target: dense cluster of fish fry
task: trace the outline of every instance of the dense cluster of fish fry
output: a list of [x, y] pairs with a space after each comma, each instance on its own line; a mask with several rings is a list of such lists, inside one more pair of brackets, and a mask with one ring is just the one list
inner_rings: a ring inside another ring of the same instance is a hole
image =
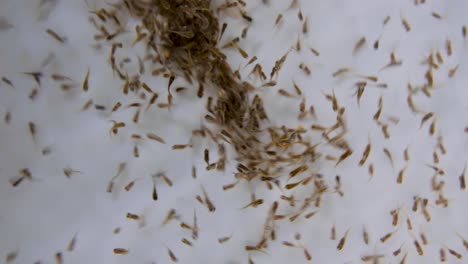
[[[238, 162], [236, 178], [249, 181], [262, 181], [271, 189], [275, 185], [289, 189], [315, 182], [316, 190], [300, 211], [305, 211], [311, 202], [328, 188], [321, 183], [320, 175], [310, 174], [310, 169], [317, 158], [316, 145], [302, 137], [307, 133], [307, 129], [303, 127], [290, 128], [285, 126], [268, 125], [268, 116], [261, 96], [256, 92], [259, 88], [241, 79], [239, 72], [233, 71], [218, 44], [226, 28], [226, 22], [221, 27], [214, 12], [221, 13], [228, 9], [236, 9], [247, 24], [254, 21], [242, 7], [246, 5], [243, 1], [228, 3], [213, 9], [211, 1], [191, 0], [189, 1], [123, 1], [110, 7], [93, 11], [92, 22], [100, 33], [94, 37], [99, 43], [111, 43], [112, 48], [108, 59], [112, 69], [123, 82], [122, 93], [127, 96], [131, 92], [144, 98], [146, 103], [133, 103], [127, 107], [136, 107], [137, 116], [146, 104], [145, 110], [155, 104], [160, 95], [139, 79], [150, 67], [153, 77], [162, 74], [168, 81], [166, 102], [157, 105], [161, 108], [170, 109], [174, 103], [173, 84], [178, 78], [182, 78], [193, 89], [197, 89], [197, 96], [201, 98], [205, 95], [205, 88], [209, 95], [206, 106], [205, 124], [198, 130], [193, 131], [193, 137], [207, 137], [218, 145], [218, 160], [214, 162], [210, 161], [209, 149], [204, 149], [204, 159], [207, 165], [206, 169], [224, 171], [227, 158], [226, 144], [234, 150], [233, 158]], [[323, 136], [329, 143], [343, 152], [337, 160], [336, 166], [352, 154], [351, 150], [345, 140], [346, 125], [343, 116], [344, 108], [340, 107], [334, 95], [326, 95], [333, 104], [333, 110], [337, 112], [337, 123], [329, 128], [323, 128]], [[139, 61], [138, 71], [133, 73], [125, 72], [115, 61], [119, 49], [125, 50], [125, 45], [134, 45], [139, 42], [144, 43], [146, 54]], [[262, 87], [276, 86], [276, 78], [293, 47], [277, 60], [268, 79], [260, 64], [256, 64], [253, 71], [263, 83]], [[300, 120], [314, 113], [313, 106], [306, 110], [306, 103], [300, 87], [294, 83], [295, 94], [282, 89], [278, 91], [280, 95], [292, 98], [301, 98], [300, 109]], [[128, 16], [136, 20], [134, 41], [126, 44], [114, 40], [118, 35], [129, 30], [119, 21]], [[235, 48], [245, 59], [250, 56], [238, 45], [241, 36], [228, 41], [224, 49]], [[126, 123], [114, 121], [110, 133], [116, 135], [120, 127], [124, 127]], [[151, 132], [146, 138], [165, 144], [164, 139]], [[289, 182], [292, 178], [309, 171], [310, 175], [294, 183]], [[192, 144], [179, 144], [171, 146], [173, 150], [190, 148]], [[294, 1], [289, 9], [297, 9], [298, 3]], [[117, 110], [121, 105], [118, 101], [112, 111]], [[280, 176], [286, 173], [290, 175], [287, 180]], [[253, 63], [257, 57], [253, 56], [247, 64]], [[181, 89], [187, 89], [185, 86], [174, 89], [176, 93]], [[87, 87], [88, 71], [83, 86]], [[138, 123], [138, 118], [134, 118], [134, 123]], [[301, 21], [308, 22], [301, 16]], [[135, 147], [136, 157], [138, 152]]]
[[[327, 197], [348, 198], [342, 175], [323, 173], [320, 166], [336, 168], [350, 161], [366, 171], [370, 182], [375, 174], [374, 157], [383, 157], [395, 175], [392, 181], [399, 187], [407, 182], [412, 164], [412, 148], [410, 144], [398, 155], [391, 146], [375, 142], [389, 140], [401, 120], [385, 107], [384, 95], [380, 95], [373, 113], [365, 113], [381, 133], [381, 137], [370, 137], [359, 150], [347, 137], [349, 130], [346, 106], [334, 90], [322, 93], [333, 114], [332, 122], [322, 122], [307, 94], [295, 80], [289, 88], [278, 88], [278, 77], [292, 53], [306, 52], [316, 57], [321, 55], [319, 50], [303, 43], [303, 37], [311, 31], [308, 18], [298, 0], [292, 0], [286, 11], [297, 13], [301, 32], [296, 41], [274, 60], [271, 71], [258, 63], [260, 55], [252, 55], [242, 48], [241, 40], [248, 40], [249, 27], [258, 20], [247, 11], [248, 2], [238, 0], [216, 5], [210, 0], [119, 0], [97, 9], [88, 6], [90, 14], [89, 20], [95, 30], [93, 49], [109, 53], [108, 63], [115, 77], [120, 80], [120, 87], [114, 91], [119, 99], [110, 106], [95, 103], [89, 98], [81, 108], [81, 113], [93, 107], [99, 112], [106, 112], [110, 115], [108, 133], [110, 137], [122, 136], [121, 130], [135, 128], [127, 139], [132, 142], [132, 154], [135, 159], [143, 156], [140, 147], [145, 144], [165, 145], [171, 143], [156, 131], [142, 132], [138, 125], [151, 119], [150, 111], [171, 111], [179, 103], [177, 95], [193, 91], [193, 100], [206, 100], [204, 115], [199, 129], [193, 130], [189, 141], [171, 145], [170, 150], [176, 152], [190, 149], [197, 152], [207, 167], [200, 169], [194, 163], [189, 174], [193, 180], [204, 172], [232, 173], [235, 177], [222, 187], [223, 192], [248, 186], [251, 193], [249, 199], [235, 210], [251, 210], [266, 206], [263, 230], [257, 240], [238, 249], [246, 254], [248, 263], [255, 263], [255, 257], [261, 254], [268, 255], [271, 244], [303, 254], [304, 261], [314, 261], [314, 249], [302, 239], [308, 231], [301, 230], [292, 236], [281, 231], [281, 226], [292, 226], [300, 221], [308, 221], [319, 214]], [[432, 154], [432, 161], [424, 164], [430, 173], [430, 196], [414, 194], [410, 200], [403, 201], [388, 212], [389, 230], [381, 234], [369, 231], [366, 225], [342, 227], [330, 222], [330, 236], [322, 239], [333, 241], [337, 254], [344, 251], [352, 235], [367, 247], [399, 239], [398, 247], [388, 252], [354, 252], [362, 263], [417, 263], [412, 260], [425, 255], [430, 244], [437, 244], [439, 261], [464, 260], [462, 250], [468, 250], [468, 240], [455, 230], [458, 244], [432, 240], [427, 228], [419, 228], [415, 222], [431, 223], [433, 208], [448, 208], [452, 199], [446, 196], [446, 182], [456, 182], [458, 191], [466, 191], [466, 166], [456, 179], [448, 179], [440, 160], [448, 153], [438, 126], [438, 113], [426, 110], [417, 103], [430, 98], [437, 88], [436, 76], [443, 70], [446, 78], [455, 78], [460, 64], [447, 66], [448, 58], [457, 52], [451, 38], [446, 38], [443, 49], [435, 49], [425, 56], [421, 64], [424, 69], [420, 84], [407, 83], [405, 99], [409, 112], [418, 117], [418, 129], [427, 129], [428, 136], [436, 141]], [[394, 50], [388, 54], [388, 63], [376, 66], [379, 70], [372, 74], [360, 74], [352, 66], [334, 69], [332, 79], [352, 79], [357, 108], [362, 106], [366, 91], [385, 90], [389, 88], [378, 74], [403, 66], [406, 60]], [[46, 74], [40, 71], [21, 73], [35, 84], [27, 98], [34, 102], [40, 93], [44, 78], [58, 84], [63, 91], [80, 90], [84, 94], [93, 89], [92, 80], [95, 73], [89, 66], [80, 81], [60, 73]], [[161, 227], [175, 221], [187, 235], [177, 240], [185, 247], [196, 248], [199, 237], [203, 236], [196, 209], [188, 222], [174, 207], [165, 214]], [[297, 113], [290, 118], [297, 120], [297, 126], [279, 124], [269, 112], [263, 94], [264, 90], [275, 91], [275, 95], [297, 105]], [[128, 170], [128, 161], [123, 161], [117, 166], [104, 191], [112, 195], [122, 185], [125, 192], [131, 192], [142, 178], [135, 178], [122, 184], [122, 175]], [[162, 170], [151, 175], [151, 192], [146, 196], [156, 204], [161, 198], [159, 183], [172, 188], [175, 184], [169, 173]], [[199, 192], [194, 198], [209, 214], [216, 214], [219, 197], [213, 199], [213, 190], [200, 185]], [[352, 44], [352, 56], [356, 56], [368, 46], [375, 51], [381, 49], [381, 36], [372, 41], [365, 35]], [[219, 21], [219, 16], [228, 14], [244, 26], [239, 35], [227, 40], [224, 34], [229, 24]], [[34, 181], [36, 174], [28, 168], [21, 168], [9, 182], [12, 188], [18, 188], [26, 181]], [[396, 20], [404, 33], [411, 33], [413, 29], [409, 19], [401, 15], [382, 17], [382, 28]], [[45, 131], [36, 121], [27, 121], [25, 127], [34, 145], [42, 145], [41, 134]], [[226, 52], [237, 52], [244, 60], [244, 68], [251, 68], [247, 77], [230, 65]], [[80, 241], [77, 231], [64, 250], [53, 253], [56, 264], [66, 263], [66, 251], [72, 252]], [[144, 214], [129, 210], [124, 217], [142, 228], [149, 225]], [[48, 27], [44, 33], [59, 45], [67, 45], [68, 38]], [[174, 248], [165, 245], [166, 263], [184, 261]], [[301, 60], [296, 67], [307, 77], [313, 76], [312, 66]], [[111, 249], [114, 255], [129, 255], [134, 250], [124, 244]], [[70, 167], [63, 167], [63, 175], [69, 180], [83, 172]], [[225, 246], [237, 235], [233, 232], [219, 237], [216, 242]], [[274, 28], [279, 28], [287, 16], [280, 13], [270, 21]], [[160, 89], [149, 84], [151, 77], [167, 81], [167, 87]], [[3, 126], [9, 126], [16, 114], [7, 110], [3, 117]], [[12, 89], [17, 89], [14, 80], [2, 75], [1, 82]], [[13, 263], [21, 251], [11, 251], [5, 258], [5, 263]], [[13, 27], [0, 16], [0, 32]], [[196, 149], [197, 141], [208, 140], [211, 147]], [[460, 25], [460, 40], [467, 39], [467, 26]], [[48, 156], [54, 149], [41, 146], [41, 156]], [[443, 20], [444, 16], [436, 12], [429, 12], [434, 19]], [[124, 110], [133, 112], [130, 116], [113, 115]], [[263, 8], [269, 8], [269, 0], [263, 0]], [[425, 1], [416, 1], [415, 6], [424, 5]], [[118, 226], [113, 232], [118, 235], [121, 230]]]

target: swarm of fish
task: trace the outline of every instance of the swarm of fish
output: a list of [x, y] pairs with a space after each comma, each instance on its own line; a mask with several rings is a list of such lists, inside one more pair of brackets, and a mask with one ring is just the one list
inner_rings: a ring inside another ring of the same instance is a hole
[[[197, 139], [209, 139], [216, 147], [216, 155], [211, 155], [212, 149], [206, 148], [198, 155], [203, 156], [207, 171], [225, 172], [228, 163], [235, 163], [234, 181], [221, 187], [227, 192], [244, 182], [252, 188], [263, 188], [274, 193], [275, 198], [258, 198], [254, 189], [249, 201], [239, 208], [244, 210], [268, 206], [262, 234], [255, 243], [246, 244], [240, 250], [247, 251], [249, 263], [254, 263], [255, 254], [268, 253], [269, 246], [273, 244], [300, 251], [306, 261], [313, 261], [313, 249], [302, 243], [302, 233], [296, 233], [294, 243], [278, 235], [278, 226], [285, 225], [294, 226], [298, 219], [307, 220], [319, 213], [324, 199], [335, 195], [347, 199], [342, 175], [323, 175], [318, 164], [327, 164], [334, 168], [356, 160], [357, 167], [365, 167], [370, 181], [374, 175], [373, 156], [383, 155], [395, 173], [394, 183], [402, 187], [409, 176], [411, 147], [407, 146], [402, 153], [404, 164], [397, 163], [395, 153], [387, 146], [377, 147], [376, 140], [369, 138], [363, 149], [354, 149], [347, 138], [349, 128], [346, 117], [346, 108], [340, 103], [335, 91], [323, 94], [336, 118], [331, 125], [323, 125], [318, 120], [314, 105], [307, 105], [306, 94], [294, 80], [291, 89], [277, 88], [277, 96], [298, 103], [297, 119], [300, 125], [294, 127], [274, 124], [262, 97], [262, 90], [276, 88], [278, 77], [290, 54], [304, 49], [300, 38], [275, 60], [269, 75], [257, 61], [257, 56], [250, 56], [241, 46], [241, 40], [247, 38], [249, 26], [257, 20], [246, 11], [248, 4], [241, 0], [229, 1], [215, 7], [211, 0], [152, 1], [148, 0], [121, 0], [96, 10], [90, 10], [90, 21], [97, 31], [94, 37], [96, 49], [109, 48], [108, 63], [113, 73], [122, 82], [118, 92], [123, 100], [112, 103], [111, 114], [124, 108], [133, 110], [131, 120], [110, 120], [109, 136], [118, 136], [120, 131], [131, 126], [136, 127], [149, 111], [170, 111], [178, 102], [173, 94], [193, 90], [194, 99], [206, 97], [206, 111], [199, 129], [192, 131], [192, 137], [188, 143], [171, 145], [173, 151], [193, 149]], [[386, 263], [390, 260], [402, 263], [426, 254], [430, 241], [425, 231], [412, 226], [416, 219], [423, 219], [427, 224], [432, 221], [431, 211], [435, 207], [448, 208], [451, 200], [445, 196], [445, 170], [440, 165], [440, 160], [447, 152], [443, 138], [437, 127], [438, 117], [436, 113], [425, 111], [414, 99], [421, 95], [430, 99], [437, 85], [434, 75], [444, 66], [442, 51], [437, 50], [424, 57], [424, 82], [419, 85], [408, 83], [406, 101], [411, 114], [420, 116], [419, 128], [428, 127], [428, 135], [436, 140], [432, 156], [432, 164], [424, 164], [433, 173], [430, 179], [431, 197], [415, 194], [412, 200], [391, 209], [388, 215], [391, 231], [380, 234], [370, 234], [366, 227], [359, 227], [361, 241], [368, 247], [373, 237], [377, 237], [376, 244], [386, 244], [404, 235], [411, 238], [389, 253], [363, 253], [358, 258], [364, 263]], [[41, 72], [23, 72], [37, 84], [28, 95], [30, 100], [36, 100], [43, 78], [50, 78], [66, 92], [79, 86], [84, 94], [88, 92], [93, 73], [88, 67], [81, 82], [76, 82], [70, 77], [56, 73], [46, 76]], [[350, 66], [333, 70], [332, 79], [348, 77], [358, 79], [354, 84], [356, 101], [359, 108], [365, 92], [372, 88], [386, 89], [388, 84], [379, 82], [379, 76], [356, 73]], [[385, 113], [383, 96], [379, 96], [376, 111], [368, 115], [382, 133], [382, 140], [390, 140], [391, 130], [399, 124], [399, 118]], [[191, 239], [184, 237], [179, 241], [189, 247], [195, 247], [197, 239], [201, 236], [196, 213], [194, 213], [192, 223], [184, 222], [176, 209], [170, 209], [161, 226], [177, 220], [181, 228], [189, 232]], [[240, 35], [220, 44], [228, 24], [219, 22], [219, 14], [235, 13], [245, 26]], [[129, 140], [136, 142], [132, 149], [134, 158], [140, 158], [139, 144], [143, 142], [165, 145], [168, 141], [153, 131], [131, 134]], [[253, 65], [248, 77], [254, 76], [255, 81], [247, 81], [238, 70], [231, 68], [225, 51], [237, 51], [247, 61], [245, 67]], [[160, 198], [157, 186], [161, 181], [170, 188], [175, 184], [168, 173], [161, 171], [152, 175], [151, 199], [156, 203]], [[336, 251], [345, 251], [347, 240], [357, 228], [342, 228], [341, 235], [337, 238], [337, 225], [331, 224], [330, 240], [336, 241]], [[194, 198], [210, 213], [216, 213], [217, 205], [210, 195], [211, 190], [201, 186], [200, 194]], [[292, 0], [286, 12], [297, 12], [302, 36], [309, 33], [309, 23], [297, 0]], [[437, 241], [440, 261], [446, 263], [449, 254], [457, 260], [465, 256], [452, 246]], [[26, 180], [31, 182], [35, 176], [29, 168], [19, 168], [16, 176], [10, 179], [11, 186], [16, 188]], [[113, 194], [120, 176], [127, 170], [127, 162], [121, 162], [109, 181], [106, 191]], [[401, 67], [404, 63], [395, 50], [388, 55], [389, 62], [379, 67], [379, 72]], [[30, 121], [25, 125], [32, 141], [39, 145], [40, 124]], [[167, 89], [156, 89], [142, 80], [149, 76], [167, 79]], [[352, 45], [352, 53], [355, 57], [370, 42], [364, 35]], [[67, 45], [67, 38], [48, 27], [44, 32], [60, 45]], [[134, 212], [127, 212], [126, 218], [142, 227], [146, 225], [145, 216]], [[80, 110], [85, 111], [93, 106], [100, 111], [107, 111], [106, 107], [89, 99]], [[137, 46], [142, 47], [145, 54], [134, 58], [126, 57], [126, 52]], [[466, 191], [465, 168], [455, 180], [461, 191]], [[413, 30], [409, 20], [401, 15], [399, 24], [407, 34]], [[127, 255], [133, 250], [124, 245], [112, 249], [114, 255]], [[311, 66], [302, 61], [298, 65], [299, 70], [308, 77], [312, 75]], [[66, 166], [62, 172], [68, 179], [82, 172]], [[454, 52], [451, 39], [446, 39], [444, 45], [446, 56], [450, 57]], [[175, 251], [167, 247], [167, 259], [174, 263], [180, 260]], [[280, 12], [273, 22], [273, 27], [280, 27], [286, 16]], [[67, 251], [73, 251], [79, 235], [75, 233], [67, 247]], [[6, 263], [13, 263], [19, 253], [15, 251], [6, 255]], [[459, 66], [448, 67], [447, 78], [454, 78]], [[130, 192], [139, 178], [125, 183], [124, 190]], [[1, 17], [0, 30], [9, 30], [13, 27]], [[64, 263], [63, 253], [59, 251], [54, 254], [56, 263]], [[4, 115], [4, 124], [9, 126], [13, 113], [7, 111]], [[456, 233], [463, 247], [468, 251], [468, 242], [461, 234]], [[14, 82], [3, 75], [1, 82], [14, 89]], [[220, 237], [217, 242], [224, 245], [230, 241], [232, 235]], [[380, 37], [371, 44], [374, 50], [380, 49]], [[320, 57], [318, 49], [309, 47], [307, 52]], [[127, 27], [130, 19], [137, 21], [134, 30]], [[394, 18], [387, 16], [382, 21], [383, 28]], [[442, 21], [442, 15], [432, 11], [431, 17]], [[42, 155], [47, 156], [53, 150], [43, 146]], [[197, 169], [194, 164], [191, 173], [192, 178], [197, 179]], [[466, 39], [467, 29], [462, 25], [461, 38]], [[176, 86], [176, 82], [186, 82], [185, 86]], [[415, 5], [422, 5], [426, 1], [415, 1]], [[135, 61], [135, 68], [126, 67]], [[121, 228], [115, 228], [114, 233], [119, 233]], [[269, 1], [263, 0], [266, 9]], [[133, 34], [132, 40], [124, 39]]]

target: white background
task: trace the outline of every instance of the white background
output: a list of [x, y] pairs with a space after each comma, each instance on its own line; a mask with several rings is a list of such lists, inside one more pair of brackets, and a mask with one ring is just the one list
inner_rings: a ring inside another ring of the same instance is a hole
[[[215, 157], [216, 146], [208, 141], [195, 140], [193, 149], [173, 151], [171, 145], [188, 143], [192, 130], [199, 128], [204, 116], [205, 98], [198, 99], [195, 87], [175, 96], [175, 104], [171, 111], [155, 108], [143, 113], [139, 125], [131, 124], [133, 109], [123, 109], [111, 114], [109, 110], [119, 100], [125, 105], [133, 102], [131, 97], [122, 97], [120, 81], [114, 78], [107, 61], [110, 44], [97, 51], [92, 48], [95, 31], [88, 20], [88, 8], [84, 1], [60, 0], [47, 17], [48, 7], [39, 8], [41, 1], [3, 0], [0, 4], [0, 16], [11, 25], [0, 32], [0, 74], [14, 82], [14, 88], [0, 82], [0, 115], [11, 112], [11, 124], [0, 123], [0, 257], [17, 251], [16, 263], [54, 263], [55, 252], [63, 252], [64, 263], [170, 263], [167, 247], [176, 254], [180, 263], [247, 263], [249, 255], [243, 248], [259, 241], [269, 206], [282, 193], [266, 191], [264, 185], [241, 182], [233, 190], [223, 191], [221, 186], [235, 181], [233, 173], [236, 165], [231, 153], [226, 173], [205, 172], [202, 152], [207, 146]], [[345, 114], [349, 130], [346, 137], [354, 151], [352, 156], [335, 167], [335, 162], [322, 160], [313, 166], [333, 187], [335, 174], [341, 176], [345, 197], [340, 197], [335, 193], [326, 194], [316, 216], [310, 219], [300, 218], [291, 224], [287, 219], [278, 223], [277, 239], [264, 251], [249, 254], [256, 263], [306, 263], [302, 250], [281, 245], [282, 240], [296, 243], [293, 236], [298, 232], [302, 234], [301, 243], [312, 253], [313, 263], [361, 263], [362, 255], [385, 254], [381, 263], [398, 263], [406, 252], [408, 263], [435, 263], [439, 258], [439, 249], [448, 247], [462, 253], [467, 252], [456, 232], [468, 238], [465, 204], [468, 195], [460, 189], [458, 178], [464, 169], [468, 148], [465, 131], [467, 107], [467, 40], [462, 37], [462, 26], [467, 24], [468, 2], [460, 0], [446, 1], [434, 0], [418, 6], [411, 1], [354, 0], [301, 1], [300, 6], [309, 23], [309, 33], [303, 37], [296, 9], [288, 10], [289, 1], [274, 1], [268, 6], [257, 0], [248, 2], [247, 10], [253, 19], [247, 38], [239, 43], [251, 56], [256, 55], [268, 76], [273, 65], [301, 37], [303, 50], [291, 52], [279, 75], [277, 87], [261, 88], [256, 93], [263, 95], [271, 125], [297, 126], [299, 100], [278, 96], [279, 87], [293, 92], [292, 79], [301, 87], [307, 99], [307, 105], [314, 104], [318, 120], [308, 119], [303, 124], [307, 129], [313, 123], [330, 126], [336, 121], [331, 106], [323, 94], [335, 94], [340, 105], [346, 108]], [[423, 85], [426, 66], [420, 63], [432, 52], [439, 49], [445, 61], [434, 74], [434, 86], [430, 99], [420, 93], [412, 98], [423, 113], [434, 112], [437, 119], [436, 135], [431, 137], [428, 132], [430, 121], [419, 129], [422, 114], [413, 114], [407, 104], [407, 84]], [[430, 181], [434, 171], [425, 164], [433, 164], [432, 156], [439, 135], [443, 136], [448, 153], [440, 156], [439, 167], [445, 169], [445, 196], [451, 201], [448, 209], [435, 205], [436, 195], [431, 191]], [[175, 208], [182, 221], [192, 224], [194, 211], [197, 215], [201, 236], [195, 241], [175, 220], [162, 227], [162, 221], [171, 208]], [[388, 83], [388, 89], [367, 86], [359, 108], [354, 95], [357, 74], [379, 76], [379, 83]], [[220, 45], [239, 34], [247, 24], [233, 12], [221, 16], [220, 21], [230, 23]], [[154, 132], [166, 140], [166, 146], [149, 140], [140, 143], [140, 158], [133, 158], [131, 134]], [[172, 188], [158, 180], [159, 201], [151, 200], [152, 184], [151, 175], [164, 170], [174, 184]], [[414, 195], [429, 198], [430, 223], [426, 221], [420, 211], [412, 212], [411, 207]], [[71, 76], [78, 86], [70, 91], [63, 91], [49, 77], [53, 72]], [[373, 118], [381, 95], [384, 103], [381, 119], [389, 124], [390, 139], [385, 139]], [[44, 75], [36, 100], [27, 98], [35, 84], [33, 79], [20, 72], [41, 71]], [[201, 185], [205, 188], [216, 207], [216, 212], [211, 213], [194, 199], [202, 194]], [[168, 81], [148, 74], [143, 79], [155, 90], [164, 94]], [[33, 176], [33, 181], [25, 180], [15, 189], [8, 182], [17, 176], [21, 168], [29, 168]], [[106, 189], [120, 162], [127, 162], [127, 168], [116, 182], [114, 194], [107, 193]], [[231, 50], [225, 50], [232, 68], [244, 67], [248, 60]], [[417, 254], [413, 242], [423, 231], [429, 240], [422, 257]], [[256, 208], [238, 209], [249, 203], [251, 190], [267, 202]], [[372, 150], [365, 166], [359, 168], [358, 163], [370, 137]], [[112, 120], [124, 121], [128, 124], [115, 136], [109, 136]], [[66, 44], [61, 45], [44, 32], [49, 27], [67, 38]], [[107, 111], [79, 110], [89, 100], [107, 107]], [[142, 227], [125, 217], [127, 211], [144, 216], [146, 225]], [[389, 61], [393, 50], [403, 66], [381, 70]], [[390, 211], [401, 206], [399, 226], [392, 227]], [[37, 125], [37, 141], [33, 142], [28, 130], [28, 121]], [[81, 92], [81, 83], [89, 67], [89, 92]], [[242, 70], [243, 77], [259, 87], [261, 82], [247, 76], [253, 65]], [[349, 66], [352, 71], [337, 78], [331, 77], [334, 71]], [[349, 230], [344, 250], [336, 251], [337, 242]], [[354, 45], [363, 36], [367, 40], [363, 48], [353, 55]], [[403, 185], [395, 184], [398, 172], [407, 166]], [[112, 249], [118, 247], [130, 249], [126, 256], [113, 255]], [[303, 61], [313, 70], [309, 77], [297, 67]], [[361, 239], [364, 226], [370, 233], [370, 245], [365, 245]], [[126, 51], [136, 64], [135, 55], [143, 50], [138, 46]], [[72, 252], [66, 251], [67, 244], [76, 234], [76, 249]], [[444, 46], [448, 38], [453, 44], [453, 55], [448, 56]], [[387, 242], [381, 243], [378, 238], [394, 230], [398, 230]], [[130, 192], [123, 191], [123, 186], [136, 178], [136, 184]], [[105, 1], [89, 1], [90, 8], [105, 7]], [[311, 141], [323, 142], [319, 133], [309, 131]], [[63, 173], [65, 167], [81, 172], [66, 178]], [[393, 155], [393, 168], [382, 149], [387, 147]], [[368, 175], [367, 165], [372, 162], [375, 168], [374, 178]], [[337, 240], [330, 240], [330, 229], [336, 224]], [[449, 254], [447, 263], [466, 263], [464, 259], [458, 260]], [[411, 26], [411, 32], [406, 32], [401, 21], [403, 16]], [[198, 179], [191, 178], [191, 165], [197, 165]], [[405, 222], [406, 217], [412, 218], [413, 230], [408, 232]], [[404, 162], [403, 151], [409, 145], [410, 161]], [[191, 248], [179, 242], [184, 237], [194, 242]], [[41, 156], [41, 150], [49, 145], [52, 151], [48, 156]], [[216, 239], [231, 235], [232, 239], [221, 245]], [[274, 22], [280, 12], [284, 20], [274, 28]], [[448, 70], [458, 65], [458, 71], [451, 79]], [[401, 246], [403, 252], [396, 258], [391, 253]], [[388, 123], [389, 116], [399, 118], [399, 124]], [[54, 58], [43, 68], [43, 61], [52, 54]], [[375, 51], [372, 46], [379, 37], [381, 46]], [[387, 15], [392, 17], [386, 26], [381, 23]], [[317, 58], [307, 47], [321, 51]], [[434, 11], [442, 16], [441, 21], [430, 15]], [[119, 235], [112, 234], [115, 227], [122, 227]], [[177, 79], [174, 86], [185, 84]], [[133, 40], [124, 36], [121, 41]]]

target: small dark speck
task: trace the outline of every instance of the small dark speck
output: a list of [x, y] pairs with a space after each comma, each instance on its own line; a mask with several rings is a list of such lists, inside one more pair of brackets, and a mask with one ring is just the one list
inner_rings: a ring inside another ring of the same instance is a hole
[[46, 147], [42, 149], [42, 155], [44, 156], [49, 155], [52, 151], [53, 150], [49, 147]]
[[106, 110], [106, 107], [102, 105], [95, 104], [95, 109], [97, 110], [101, 110], [102, 111]]
[[7, 19], [5, 17], [1, 16], [0, 16], [0, 32], [6, 31], [14, 27], [13, 26], [13, 25], [9, 23]]

